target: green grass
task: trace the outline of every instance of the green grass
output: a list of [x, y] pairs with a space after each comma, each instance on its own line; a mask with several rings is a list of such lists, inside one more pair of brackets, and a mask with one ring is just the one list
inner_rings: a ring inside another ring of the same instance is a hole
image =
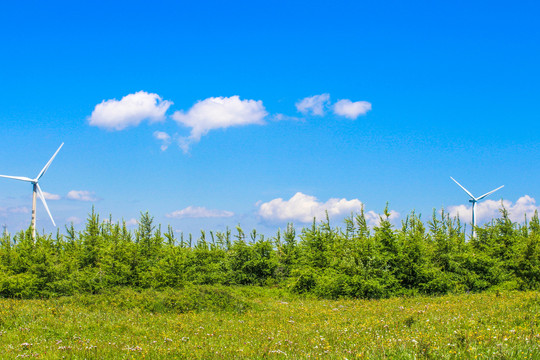
[[453, 295], [438, 297], [395, 298], [383, 300], [323, 300], [294, 296], [280, 290], [248, 287], [194, 287], [179, 290], [138, 292], [128, 289], [119, 289], [96, 295], [80, 295], [55, 299], [33, 300], [0, 299], [0, 359], [30, 358], [51, 359], [219, 359], [243, 358], [252, 359], [273, 358], [388, 359], [540, 359], [540, 298], [538, 292], [511, 292]]

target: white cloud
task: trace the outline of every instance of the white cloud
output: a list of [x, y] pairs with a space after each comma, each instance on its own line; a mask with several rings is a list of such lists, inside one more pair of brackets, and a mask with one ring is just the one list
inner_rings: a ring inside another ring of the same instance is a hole
[[280, 113], [278, 113], [271, 116], [271, 120], [274, 121], [278, 122], [281, 121], [300, 121], [303, 119], [296, 117], [290, 116]]
[[229, 211], [208, 209], [204, 207], [199, 207], [189, 206], [186, 208], [181, 210], [177, 210], [173, 212], [165, 215], [169, 218], [175, 218], [179, 219], [184, 218], [212, 218], [231, 217], [235, 214]]
[[20, 207], [11, 207], [6, 210], [10, 213], [19, 214], [25, 214], [30, 213], [30, 212], [29, 208], [28, 208], [24, 206]]
[[46, 200], [60, 200], [61, 198], [61, 196], [60, 195], [48, 193], [43, 191], [43, 195]]
[[133, 226], [138, 224], [138, 220], [134, 218], [132, 218], [130, 219], [125, 222], [127, 226]]
[[76, 224], [80, 224], [82, 223], [82, 219], [79, 218], [75, 216], [71, 216], [66, 219], [66, 222]]
[[72, 190], [68, 192], [67, 197], [68, 199], [80, 201], [96, 201], [98, 200], [95, 196], [93, 192], [88, 191], [84, 190]]
[[239, 96], [234, 96], [230, 97], [212, 97], [199, 101], [186, 112], [182, 111], [177, 111], [171, 116], [175, 121], [184, 126], [191, 128], [191, 132], [189, 137], [180, 139], [179, 144], [182, 149], [187, 152], [191, 143], [200, 141], [201, 136], [205, 135], [211, 130], [236, 126], [242, 126], [252, 124], [264, 125], [264, 119], [268, 114], [263, 105], [262, 101], [248, 100], [240, 100]]
[[[265, 203], [259, 202], [255, 205], [259, 207], [258, 213], [264, 220], [280, 222], [283, 221], [295, 221], [303, 223], [307, 223], [312, 222], [314, 217], [318, 220], [324, 220], [326, 216], [326, 210], [330, 218], [338, 216], [345, 216], [354, 213], [359, 213], [362, 209], [363, 204], [360, 200], [356, 199], [349, 200], [345, 199], [332, 198], [324, 203], [319, 200], [315, 197], [298, 192], [288, 200], [277, 198]], [[364, 215], [369, 226], [378, 226], [380, 222], [380, 218], [379, 214], [373, 211], [366, 211]], [[391, 209], [389, 219], [391, 221], [396, 219], [400, 216], [398, 212]]]
[[[536, 210], [540, 211], [540, 207], [536, 205], [536, 200], [528, 195], [524, 195], [517, 200], [515, 204], [507, 200], [503, 200], [502, 203], [509, 213], [509, 218], [514, 222], [523, 222], [526, 216], [530, 220]], [[489, 221], [492, 219], [501, 217], [500, 216], [501, 201], [490, 200], [486, 200], [477, 203], [476, 210], [477, 224]], [[459, 216], [460, 220], [466, 223], [470, 223], [472, 221], [471, 206], [461, 205], [457, 205], [455, 206], [448, 206], [448, 211], [451, 217]]]
[[[122, 222], [126, 224], [126, 226], [131, 226], [136, 225], [139, 223], [137, 219], [133, 218], [132, 218], [128, 220], [127, 221], [123, 219], [122, 218]], [[117, 222], [110, 220], [112, 219], [104, 219], [103, 222], [104, 224], [108, 224], [110, 223], [114, 224]]]
[[24, 207], [7, 207], [9, 208], [4, 207], [0, 207], [0, 215], [1, 217], [5, 217], [9, 215], [10, 214], [26, 214], [30, 213], [30, 212], [29, 208], [22, 206]]
[[[368, 226], [375, 227], [380, 225], [381, 215], [371, 210], [364, 213], [364, 216], [368, 225]], [[400, 217], [399, 213], [393, 210], [389, 210], [389, 216], [388, 221], [392, 222]]]
[[313, 97], [307, 97], [299, 101], [295, 104], [298, 111], [304, 114], [308, 114], [311, 113], [312, 115], [323, 116], [325, 112], [325, 108], [329, 102], [330, 96], [328, 93], [324, 93], [324, 94], [312, 96]]
[[351, 119], [355, 119], [359, 116], [365, 114], [373, 108], [370, 102], [364, 101], [359, 101], [353, 102], [347, 99], [344, 99], [339, 101], [333, 105], [333, 109], [335, 114], [346, 117]]
[[314, 217], [322, 221], [326, 216], [326, 210], [330, 217], [349, 214], [353, 212], [359, 212], [362, 208], [362, 202], [356, 198], [351, 200], [332, 198], [324, 203], [319, 201], [316, 197], [298, 192], [288, 200], [284, 200], [281, 198], [274, 199], [265, 203], [258, 203], [259, 209], [259, 214], [263, 219], [271, 221], [296, 221], [306, 223], [313, 221]]
[[138, 126], [143, 120], [147, 119], [151, 122], [160, 122], [165, 120], [165, 114], [168, 109], [173, 103], [162, 99], [159, 95], [142, 91], [127, 95], [119, 101], [115, 99], [107, 100], [97, 105], [89, 118], [89, 124], [95, 126], [109, 130], [122, 130], [130, 126]]
[[164, 132], [159, 131], [155, 131], [153, 134], [154, 137], [162, 142], [161, 149], [163, 151], [167, 150], [167, 149], [171, 143], [171, 136]]

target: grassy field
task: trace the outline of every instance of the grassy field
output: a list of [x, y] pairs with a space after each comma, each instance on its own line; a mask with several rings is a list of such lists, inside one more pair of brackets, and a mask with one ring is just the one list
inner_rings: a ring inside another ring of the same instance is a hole
[[99, 295], [81, 295], [56, 299], [36, 300], [0, 299], [0, 359], [29, 358], [52, 359], [221, 359], [239, 358], [254, 359], [270, 358], [393, 359], [540, 359], [540, 298], [538, 292], [511, 292], [455, 295], [438, 297], [397, 298], [382, 300], [321, 300], [296, 297], [280, 291], [257, 288], [194, 287], [184, 290], [134, 292], [126, 288]]

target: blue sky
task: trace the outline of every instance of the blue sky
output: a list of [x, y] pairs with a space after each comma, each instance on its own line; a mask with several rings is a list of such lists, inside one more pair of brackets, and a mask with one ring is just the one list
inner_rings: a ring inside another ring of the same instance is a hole
[[[351, 1], [199, 2], [58, 2], [21, 1], [2, 4], [0, 11], [1, 54], [0, 63], [0, 174], [34, 177], [62, 142], [66, 143], [40, 183], [47, 195], [49, 208], [62, 230], [65, 223], [84, 221], [93, 205], [102, 216], [134, 223], [141, 211], [148, 211], [163, 225], [171, 224], [178, 231], [220, 230], [238, 225], [270, 234], [290, 221], [300, 226], [327, 209], [336, 223], [363, 204], [374, 224], [387, 201], [397, 223], [413, 209], [426, 218], [442, 207], [469, 220], [467, 195], [448, 178], [452, 175], [476, 196], [505, 184], [479, 207], [479, 219], [485, 222], [495, 215], [501, 197], [517, 221], [537, 208], [540, 172], [539, 118], [540, 32], [537, 22], [540, 6], [534, 1], [503, 2], [355, 2]], [[28, 227], [30, 219], [31, 185], [0, 178], [0, 220], [11, 232]], [[54, 231], [42, 204], [38, 204], [38, 230]]]

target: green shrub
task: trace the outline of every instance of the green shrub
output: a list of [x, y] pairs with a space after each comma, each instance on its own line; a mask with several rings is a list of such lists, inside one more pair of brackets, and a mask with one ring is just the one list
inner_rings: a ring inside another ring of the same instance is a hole
[[[148, 213], [142, 213], [138, 228], [132, 234], [124, 222], [114, 224], [110, 219], [103, 223], [93, 209], [82, 232], [77, 232], [72, 226], [66, 228], [67, 235], [38, 235], [33, 241], [30, 229], [0, 239], [0, 297], [36, 298], [88, 293], [95, 294], [120, 287], [128, 287], [138, 291], [153, 289], [190, 289], [190, 285], [252, 285], [283, 288], [298, 294], [310, 294], [324, 298], [381, 298], [393, 296], [423, 294], [434, 295], [495, 289], [540, 289], [540, 221], [536, 212], [528, 224], [513, 223], [504, 207], [499, 218], [477, 229], [477, 237], [469, 240], [461, 223], [444, 212], [436, 214], [425, 225], [414, 212], [404, 219], [400, 228], [395, 228], [389, 220], [390, 215], [387, 207], [377, 226], [369, 230], [363, 211], [345, 220], [345, 230], [330, 225], [329, 219], [303, 229], [298, 236], [291, 223], [282, 234], [279, 230], [275, 238], [264, 238], [254, 230], [247, 236], [239, 226], [232, 242], [231, 231], [202, 233], [198, 239], [181, 234], [178, 242], [171, 227], [164, 235]], [[155, 309], [172, 307], [164, 298]], [[191, 301], [185, 308], [205, 308]]]

